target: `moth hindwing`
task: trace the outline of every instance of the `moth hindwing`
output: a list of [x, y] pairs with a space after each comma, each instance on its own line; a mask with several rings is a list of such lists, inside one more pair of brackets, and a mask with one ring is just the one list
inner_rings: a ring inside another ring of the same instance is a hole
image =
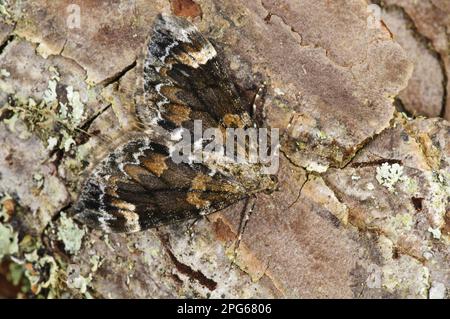
[[[261, 165], [249, 163], [230, 163], [219, 156], [208, 156], [199, 162], [194, 159], [183, 162], [174, 160], [174, 150], [180, 128], [190, 135], [194, 134], [196, 121], [201, 121], [203, 128], [216, 128], [221, 132], [231, 127], [240, 128], [254, 127], [254, 123], [244, 102], [220, 61], [216, 49], [191, 23], [184, 19], [160, 14], [155, 21], [150, 39], [145, 46], [144, 53], [138, 65], [138, 85], [136, 101], [137, 116], [150, 130], [134, 137], [111, 152], [94, 168], [82, 187], [79, 198], [75, 206], [76, 218], [95, 228], [110, 232], [134, 232], [208, 214], [224, 208], [257, 191], [273, 187], [274, 182], [266, 175], [261, 175]], [[192, 146], [204, 140], [191, 140]]]

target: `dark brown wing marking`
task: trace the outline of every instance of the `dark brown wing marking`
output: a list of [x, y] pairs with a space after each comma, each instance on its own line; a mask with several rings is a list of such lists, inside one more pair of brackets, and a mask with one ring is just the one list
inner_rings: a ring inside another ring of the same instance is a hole
[[225, 207], [245, 197], [245, 190], [234, 180], [217, 172], [213, 176], [207, 167], [201, 164], [174, 163], [171, 159], [168, 148], [162, 144], [157, 143], [146, 137], [137, 138], [118, 148], [99, 164], [85, 183], [75, 209], [77, 213], [76, 218], [95, 228], [100, 228], [107, 232], [133, 232], [207, 214]]

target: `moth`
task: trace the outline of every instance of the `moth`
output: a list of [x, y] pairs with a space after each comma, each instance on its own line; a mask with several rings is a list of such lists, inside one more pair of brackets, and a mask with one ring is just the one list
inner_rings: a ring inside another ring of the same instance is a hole
[[[275, 190], [276, 180], [273, 175], [262, 174], [263, 163], [236, 163], [228, 161], [217, 153], [210, 152], [199, 161], [196, 154], [190, 156], [190, 160], [181, 162], [174, 160], [174, 152], [182, 134], [193, 137], [196, 122], [201, 121], [203, 129], [216, 127], [216, 132], [223, 132], [229, 128], [253, 128], [258, 126], [251, 114], [251, 107], [233, 83], [214, 46], [198, 30], [193, 24], [183, 18], [162, 14], [156, 17], [150, 37], [137, 64], [138, 75], [136, 99], [136, 114], [146, 129], [115, 149], [96, 165], [82, 186], [80, 194], [75, 206], [75, 218], [91, 227], [108, 232], [135, 232], [210, 214], [261, 191]], [[190, 141], [192, 148], [208, 143], [207, 138]], [[245, 149], [248, 145], [239, 146]]]

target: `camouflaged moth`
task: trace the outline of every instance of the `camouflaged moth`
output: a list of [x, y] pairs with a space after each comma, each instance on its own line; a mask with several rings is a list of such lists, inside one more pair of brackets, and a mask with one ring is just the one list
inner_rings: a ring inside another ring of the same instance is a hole
[[[137, 116], [148, 129], [142, 134], [134, 137], [108, 154], [93, 170], [82, 187], [80, 195], [75, 207], [75, 217], [89, 226], [108, 232], [134, 232], [205, 215], [219, 210], [260, 191], [273, 190], [276, 183], [271, 175], [262, 174], [263, 164], [246, 162], [238, 163], [227, 161], [219, 156], [204, 156], [201, 161], [178, 162], [173, 159], [174, 148], [179, 139], [180, 128], [192, 135], [196, 121], [201, 121], [203, 128], [216, 128], [221, 132], [229, 128], [249, 128], [257, 126], [250, 113], [251, 107], [238, 91], [218, 57], [216, 49], [197, 29], [193, 24], [182, 18], [160, 14], [155, 21], [152, 32], [141, 59], [137, 64], [138, 76], [136, 103]], [[206, 140], [198, 140], [191, 143], [206, 143]], [[243, 150], [247, 147], [244, 141]]]

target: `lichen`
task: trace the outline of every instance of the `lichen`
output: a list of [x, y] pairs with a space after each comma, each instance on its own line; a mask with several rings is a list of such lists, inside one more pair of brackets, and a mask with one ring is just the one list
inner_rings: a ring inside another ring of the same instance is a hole
[[57, 81], [53, 79], [51, 80], [49, 80], [47, 89], [44, 91], [43, 100], [44, 100], [46, 104], [50, 104], [55, 101], [57, 100], [57, 95], [56, 91]]
[[58, 139], [55, 137], [50, 137], [47, 141], [47, 150], [53, 150], [54, 148], [58, 143]]
[[92, 149], [92, 146], [88, 143], [81, 145], [77, 148], [76, 153], [76, 160], [79, 164], [80, 163], [86, 160], [91, 153]]
[[373, 183], [369, 182], [368, 184], [367, 182], [366, 188], [367, 190], [372, 191], [375, 189], [375, 185], [374, 187]]
[[328, 138], [327, 134], [323, 131], [319, 130], [317, 133], [317, 137], [321, 140], [326, 140]]
[[34, 173], [32, 177], [33, 182], [35, 187], [39, 189], [43, 187], [44, 183], [44, 176], [42, 174], [38, 173]]
[[59, 297], [61, 286], [61, 274], [64, 273], [63, 262], [56, 257], [48, 254], [39, 237], [33, 237], [27, 233], [18, 244], [18, 249], [16, 253], [10, 257], [9, 271], [7, 275], [8, 280], [21, 289], [18, 295], [19, 299], [22, 293], [32, 293], [38, 298], [42, 297], [46, 298]]
[[43, 288], [49, 288], [49, 295], [46, 296], [50, 298], [54, 296], [53, 290], [57, 287], [59, 275], [59, 269], [58, 265], [55, 260], [54, 257], [47, 255], [40, 256], [37, 249], [29, 253], [24, 255], [27, 263], [25, 267], [25, 276], [29, 281], [31, 286], [31, 290], [34, 294], [38, 295]]
[[16, 124], [16, 123], [19, 118], [18, 114], [15, 114], [9, 118], [5, 119], [3, 122], [7, 125], [8, 129], [12, 132], [16, 132], [15, 128]]
[[379, 183], [384, 186], [390, 191], [394, 191], [394, 187], [398, 182], [402, 180], [403, 172], [403, 168], [400, 164], [395, 163], [391, 165], [386, 162], [376, 169], [377, 175], [376, 173], [376, 178]]
[[2, 223], [0, 223], [0, 260], [2, 260], [4, 256], [16, 254], [19, 250], [18, 241], [18, 235], [13, 229], [11, 225], [5, 225]]
[[10, 76], [10, 72], [8, 70], [4, 69], [0, 69], [0, 76], [6, 78]]
[[327, 171], [328, 169], [328, 165], [323, 165], [319, 163], [313, 162], [307, 164], [306, 170], [312, 172], [323, 173]]
[[65, 249], [68, 253], [75, 254], [80, 250], [82, 244], [82, 240], [85, 234], [85, 228], [80, 228], [76, 225], [72, 219], [67, 217], [65, 213], [61, 213], [60, 225], [57, 232], [58, 239], [62, 241], [64, 245]]
[[429, 299], [445, 299], [446, 295], [446, 289], [447, 291], [445, 284], [444, 284], [440, 282], [433, 282], [431, 287], [429, 291]]
[[400, 292], [410, 298], [428, 298], [429, 281], [430, 273], [428, 268], [422, 265], [411, 257], [402, 255], [399, 259], [391, 259], [382, 267], [382, 286], [388, 291], [392, 293], [396, 292]]
[[429, 194], [426, 199], [427, 199], [430, 214], [431, 218], [431, 223], [433, 228], [440, 228], [445, 223], [444, 218], [447, 210], [448, 200], [450, 196], [450, 182], [445, 172], [434, 172], [425, 174], [430, 186], [429, 189]]
[[87, 277], [82, 276], [80, 272], [79, 266], [75, 265], [69, 265], [68, 270], [67, 282], [67, 286], [72, 289], [76, 289], [77, 290], [87, 298], [91, 298], [90, 294], [88, 292], [88, 288], [90, 285], [92, 280], [92, 276], [91, 274]]
[[103, 262], [100, 256], [96, 255], [94, 255], [90, 257], [91, 268], [91, 272], [95, 273], [99, 268]]
[[9, 274], [8, 272], [7, 278], [14, 286], [18, 286], [20, 283], [24, 275], [25, 269], [20, 265], [16, 263], [12, 262], [9, 266]]
[[411, 194], [415, 194], [417, 193], [419, 189], [417, 181], [415, 179], [405, 176], [404, 179], [404, 189], [407, 193]]
[[48, 105], [57, 100], [57, 95], [56, 90], [57, 84], [60, 79], [59, 73], [56, 68], [50, 66], [49, 70], [52, 74], [52, 76], [48, 83], [47, 89], [44, 92], [43, 99], [46, 103]]
[[4, 194], [0, 201], [0, 222], [8, 222], [10, 218], [10, 212], [8, 212], [8, 208], [6, 207], [5, 203], [12, 200], [12, 199], [8, 194]]
[[411, 215], [407, 213], [403, 213], [405, 214], [397, 214], [393, 219], [393, 225], [396, 231], [405, 231], [409, 232], [414, 224], [414, 223], [413, 219]]
[[84, 108], [84, 106], [81, 100], [79, 92], [74, 91], [72, 86], [68, 86], [66, 89], [67, 93], [67, 98], [69, 102], [69, 103], [72, 107], [72, 124], [75, 126], [79, 125], [83, 118]]
[[[83, 122], [85, 108], [81, 98], [80, 93], [71, 86], [66, 87], [66, 93], [67, 103], [60, 102], [58, 87], [60, 79], [60, 75], [58, 71], [55, 67], [49, 67], [51, 77], [43, 94], [43, 99], [38, 103], [30, 98], [26, 100], [16, 97], [13, 104], [5, 106], [14, 114], [4, 121], [12, 132], [20, 133], [24, 139], [30, 137], [33, 133], [41, 139], [46, 144], [49, 151], [53, 150], [57, 147], [61, 150], [68, 152], [76, 145], [75, 136], [79, 134], [80, 130], [79, 125]], [[20, 131], [16, 128], [22, 124], [26, 129]]]
[[62, 131], [62, 138], [60, 143], [59, 148], [65, 150], [63, 151], [67, 152], [70, 150], [71, 146], [76, 144], [75, 141], [70, 134], [69, 135], [66, 131]]
[[7, 4], [6, 0], [0, 0], [0, 16], [3, 16], [8, 18], [11, 17], [11, 16], [7, 9]]

